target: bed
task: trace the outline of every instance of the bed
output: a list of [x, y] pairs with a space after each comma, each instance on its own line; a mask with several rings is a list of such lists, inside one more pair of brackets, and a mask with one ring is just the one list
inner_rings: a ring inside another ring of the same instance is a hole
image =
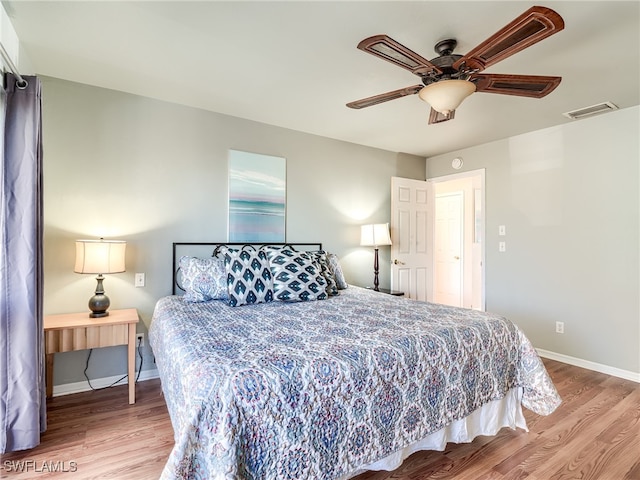
[[[521, 406], [545, 416], [554, 411], [561, 401], [537, 353], [520, 329], [509, 320], [494, 314], [415, 301], [346, 284], [334, 255], [329, 263], [314, 262], [316, 269], [306, 269], [327, 294], [313, 299], [277, 298], [283, 292], [274, 287], [271, 300], [232, 305], [230, 298], [193, 301], [188, 294], [166, 296], [156, 303], [149, 334], [174, 432], [175, 444], [162, 474], [163, 479], [347, 479], [367, 470], [395, 470], [410, 453], [426, 449], [443, 450], [447, 442], [467, 442], [479, 435], [494, 435], [503, 427], [527, 429]], [[320, 255], [323, 247], [305, 244], [303, 253], [290, 246], [276, 245], [277, 253], [290, 249], [293, 257]], [[232, 245], [214, 248], [214, 259], [225, 255], [226, 274], [233, 265], [227, 256], [246, 249]], [[176, 246], [194, 244], [174, 244], [174, 268], [186, 258], [207, 262], [198, 256], [176, 256]], [[231, 277], [224, 277], [225, 287], [230, 294], [234, 287]], [[321, 276], [332, 276], [336, 284], [321, 283]], [[249, 246], [250, 252], [263, 251], [263, 247]]]

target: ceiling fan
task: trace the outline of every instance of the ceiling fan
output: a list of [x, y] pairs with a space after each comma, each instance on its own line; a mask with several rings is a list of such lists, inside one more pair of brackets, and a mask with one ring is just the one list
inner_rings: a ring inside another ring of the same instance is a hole
[[421, 78], [422, 83], [348, 103], [349, 108], [360, 109], [409, 95], [417, 94], [431, 106], [429, 124], [440, 123], [454, 118], [456, 109], [465, 98], [475, 92], [493, 93], [536, 98], [543, 98], [559, 85], [562, 77], [552, 76], [502, 74], [481, 74], [484, 69], [564, 29], [564, 21], [558, 13], [546, 7], [533, 6], [511, 22], [465, 55], [453, 54], [457, 43], [455, 39], [442, 40], [435, 45], [437, 56], [429, 61], [386, 35], [377, 35], [361, 40], [357, 48], [404, 68]]

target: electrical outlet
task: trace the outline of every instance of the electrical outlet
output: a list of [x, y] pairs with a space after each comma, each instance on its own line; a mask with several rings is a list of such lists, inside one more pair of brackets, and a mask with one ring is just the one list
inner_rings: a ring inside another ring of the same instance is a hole
[[556, 333], [563, 334], [564, 334], [564, 322], [561, 322], [557, 321], [556, 324]]
[[144, 347], [144, 333], [136, 333], [136, 346]]

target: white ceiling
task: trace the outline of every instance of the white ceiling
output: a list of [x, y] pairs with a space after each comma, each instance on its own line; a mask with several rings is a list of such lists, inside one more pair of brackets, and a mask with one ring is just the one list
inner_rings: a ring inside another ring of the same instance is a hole
[[562, 84], [543, 100], [482, 93], [473, 94], [457, 109], [455, 120], [437, 125], [427, 125], [429, 106], [414, 95], [357, 111], [345, 107], [347, 102], [419, 83], [419, 77], [355, 48], [364, 37], [385, 33], [428, 59], [435, 57], [434, 44], [445, 38], [458, 39], [457, 54], [466, 53], [534, 4], [522, 1], [462, 2], [340, 1], [288, 2], [150, 1], [139, 2], [39, 1], [3, 1], [33, 70], [21, 73], [44, 75], [137, 94], [377, 148], [428, 156], [568, 122], [562, 113], [609, 100], [621, 108], [638, 105], [640, 94], [640, 1], [577, 1], [536, 3], [556, 10], [564, 19], [566, 29], [487, 69], [484, 73], [506, 73], [563, 76]]

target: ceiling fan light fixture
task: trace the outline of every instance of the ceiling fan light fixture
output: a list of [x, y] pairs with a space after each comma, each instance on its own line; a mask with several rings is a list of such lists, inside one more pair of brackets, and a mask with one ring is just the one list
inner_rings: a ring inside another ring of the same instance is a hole
[[476, 85], [468, 80], [442, 80], [430, 84], [422, 88], [419, 93], [419, 97], [428, 104], [435, 110], [442, 114], [447, 115], [458, 107], [464, 99], [476, 91]]

